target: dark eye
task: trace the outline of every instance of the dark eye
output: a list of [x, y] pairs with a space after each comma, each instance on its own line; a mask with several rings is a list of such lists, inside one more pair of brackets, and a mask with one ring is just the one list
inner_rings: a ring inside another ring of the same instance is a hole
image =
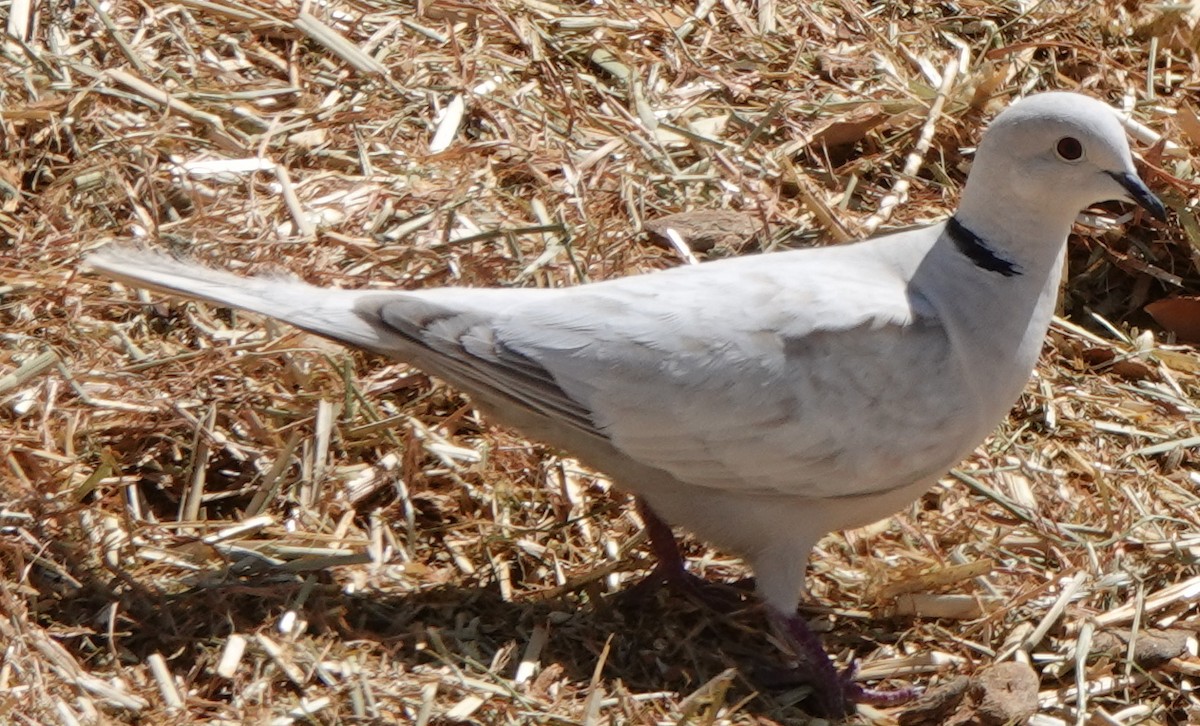
[[1062, 160], [1070, 162], [1079, 161], [1083, 156], [1083, 148], [1081, 143], [1077, 138], [1067, 136], [1060, 139], [1056, 145], [1056, 154]]

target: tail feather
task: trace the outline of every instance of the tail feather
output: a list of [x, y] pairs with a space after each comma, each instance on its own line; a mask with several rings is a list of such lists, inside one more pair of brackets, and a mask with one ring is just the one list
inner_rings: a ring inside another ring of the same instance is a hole
[[275, 277], [246, 277], [173, 258], [160, 253], [128, 247], [112, 246], [92, 254], [84, 260], [87, 265], [123, 283], [249, 311], [276, 318], [309, 332], [347, 344], [383, 354], [395, 354], [395, 334], [380, 326], [375, 316], [358, 314], [357, 309], [360, 299], [380, 296], [379, 291], [362, 291], [319, 288], [297, 280]]
[[463, 390], [499, 417], [552, 442], [568, 446], [560, 431], [570, 428], [574, 437], [603, 438], [592, 421], [590, 412], [561, 388], [549, 370], [496, 337], [495, 320], [526, 301], [550, 302], [556, 291], [543, 289], [490, 289], [444, 288], [418, 292], [322, 289], [299, 281], [267, 277], [246, 277], [134, 248], [109, 247], [86, 258], [86, 264], [110, 277], [132, 285], [259, 313], [333, 340], [411, 363]]

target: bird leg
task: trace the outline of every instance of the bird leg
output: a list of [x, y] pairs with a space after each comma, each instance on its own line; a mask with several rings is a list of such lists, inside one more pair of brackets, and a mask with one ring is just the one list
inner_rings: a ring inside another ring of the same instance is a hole
[[855, 704], [860, 703], [879, 706], [895, 706], [911, 700], [918, 694], [918, 690], [910, 687], [891, 691], [883, 691], [867, 688], [854, 681], [857, 665], [853, 663], [841, 672], [837, 670], [818, 637], [811, 629], [804, 618], [794, 613], [790, 615], [771, 608], [773, 618], [801, 662], [798, 669], [813, 689], [812, 698], [820, 716], [843, 717], [853, 712]]
[[657, 516], [643, 498], [637, 497], [635, 501], [649, 537], [651, 549], [656, 559], [656, 563], [650, 574], [626, 591], [626, 596], [636, 601], [643, 600], [655, 592], [664, 584], [689, 592], [698, 591], [697, 577], [687, 571], [683, 555], [669, 525]]
[[[817, 636], [802, 617], [795, 613], [788, 615], [773, 607], [769, 607], [772, 616], [800, 662], [797, 671], [812, 688], [815, 708], [822, 716], [843, 717], [853, 712], [855, 704], [862, 703], [879, 706], [896, 706], [917, 696], [917, 689], [905, 688], [892, 691], [881, 691], [864, 687], [854, 680], [858, 666], [853, 663], [841, 672], [837, 669]], [[645, 500], [639, 497], [636, 501], [639, 513], [644, 522], [657, 563], [648, 576], [628, 590], [626, 596], [638, 600], [648, 597], [665, 583], [709, 604], [729, 605], [729, 594], [715, 592], [713, 584], [691, 573], [686, 569], [685, 560], [669, 525], [656, 515]], [[791, 681], [798, 674], [793, 671]]]
[[719, 609], [726, 608], [738, 599], [735, 595], [725, 592], [723, 587], [710, 582], [686, 570], [685, 560], [670, 526], [655, 513], [644, 499], [637, 497], [635, 501], [649, 537], [651, 549], [657, 561], [651, 573], [627, 591], [625, 596], [635, 601], [645, 600], [664, 584], [694, 597], [704, 603]]
[[683, 555], [669, 525], [657, 516], [644, 499], [637, 497], [636, 502], [639, 514], [645, 523], [650, 542], [651, 549], [657, 559], [657, 563], [650, 578], [656, 578], [669, 583], [677, 583], [685, 580], [691, 575], [687, 572]]

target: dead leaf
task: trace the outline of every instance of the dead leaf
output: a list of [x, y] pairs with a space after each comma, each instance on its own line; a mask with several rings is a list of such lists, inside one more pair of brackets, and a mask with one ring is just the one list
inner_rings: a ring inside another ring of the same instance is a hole
[[[1182, 629], [1168, 629], [1164, 630], [1148, 628], [1139, 631], [1136, 636], [1133, 650], [1135, 663], [1140, 667], [1149, 669], [1157, 667], [1173, 658], [1186, 655], [1189, 639], [1196, 635], [1190, 630]], [[1129, 651], [1130, 632], [1118, 632], [1100, 631], [1095, 634], [1090, 651], [1090, 655], [1104, 655], [1117, 660], [1123, 658]]]
[[1145, 309], [1163, 329], [1174, 334], [1177, 340], [1184, 342], [1200, 343], [1200, 297], [1190, 296], [1180, 296], [1174, 298], [1162, 299], [1146, 305]]
[[962, 701], [971, 683], [971, 679], [965, 676], [960, 676], [925, 692], [898, 715], [897, 722], [902, 726], [921, 726], [928, 724], [944, 723], [946, 716], [954, 711]]
[[1179, 107], [1176, 116], [1176, 120], [1183, 135], [1187, 137], [1191, 144], [1195, 148], [1200, 148], [1200, 117], [1190, 103], [1183, 102]]
[[1024, 723], [1037, 711], [1039, 679], [1037, 673], [1027, 664], [1010, 661], [993, 665], [970, 677], [960, 677], [928, 692], [902, 712], [896, 721], [903, 726], [922, 726], [929, 724], [964, 726], [968, 724], [975, 726]]
[[727, 210], [699, 210], [669, 215], [645, 222], [644, 226], [652, 242], [661, 246], [670, 247], [667, 230], [674, 230], [693, 252], [705, 252], [719, 246], [738, 251], [762, 232], [763, 226], [759, 219], [749, 214]]
[[1090, 347], [1082, 350], [1078, 353], [1082, 359], [1089, 367], [1112, 373], [1129, 380], [1142, 380], [1152, 377], [1153, 369], [1142, 361], [1130, 358], [1118, 358], [1117, 353], [1110, 348], [1096, 347]]
[[877, 104], [870, 103], [860, 106], [845, 116], [828, 122], [809, 131], [810, 145], [823, 145], [831, 148], [853, 144], [862, 140], [868, 132], [888, 120], [890, 116]]

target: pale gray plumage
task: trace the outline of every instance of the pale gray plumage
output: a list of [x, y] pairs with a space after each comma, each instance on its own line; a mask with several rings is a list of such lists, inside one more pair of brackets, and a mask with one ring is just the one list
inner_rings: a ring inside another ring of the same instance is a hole
[[[1068, 231], [1081, 208], [1107, 199], [1129, 199], [1162, 216], [1162, 206], [1138, 179], [1120, 122], [1103, 103], [1077, 94], [1047, 93], [1019, 102], [997, 118], [984, 136], [951, 229], [944, 223], [848, 245], [734, 259], [564, 289], [441, 289], [407, 292], [329, 290], [277, 279], [243, 278], [146, 252], [116, 248], [88, 257], [90, 266], [126, 282], [259, 312], [327, 337], [412, 363], [462, 389], [495, 419], [576, 455], [645, 499], [662, 518], [749, 559], [760, 591], [769, 604], [789, 617], [795, 612], [809, 552], [819, 537], [832, 530], [865, 524], [892, 513], [913, 499], [979, 444], [1004, 416], [1030, 375], [1052, 314]], [[1065, 160], [1061, 143], [1067, 137], [1080, 141], [1083, 159]]]

